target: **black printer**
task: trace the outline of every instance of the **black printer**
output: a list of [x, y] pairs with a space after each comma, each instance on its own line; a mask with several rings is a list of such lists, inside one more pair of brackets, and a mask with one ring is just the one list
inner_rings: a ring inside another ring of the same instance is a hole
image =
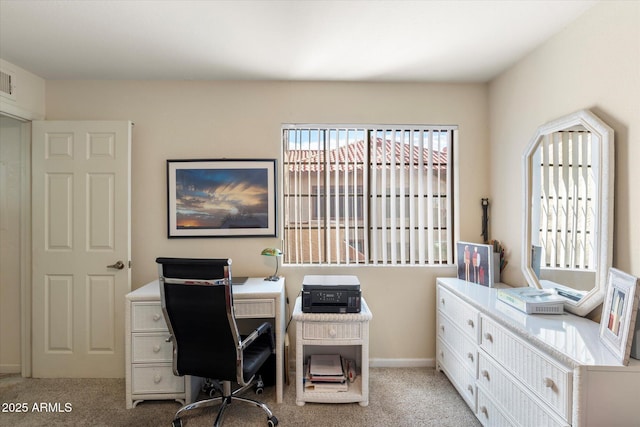
[[302, 311], [306, 313], [359, 313], [361, 310], [361, 296], [360, 283], [357, 276], [347, 275], [307, 275], [303, 277], [302, 294]]

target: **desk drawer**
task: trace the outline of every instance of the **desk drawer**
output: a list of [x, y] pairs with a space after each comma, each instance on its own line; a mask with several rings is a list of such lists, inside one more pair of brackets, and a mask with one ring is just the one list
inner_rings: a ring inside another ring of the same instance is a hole
[[275, 299], [234, 299], [234, 305], [236, 318], [275, 318], [276, 316]]
[[360, 322], [337, 323], [317, 322], [307, 322], [305, 321], [302, 326], [303, 339], [334, 339], [338, 340], [351, 339], [362, 339], [362, 323]]
[[169, 335], [168, 331], [164, 333], [136, 333], [132, 335], [132, 362], [135, 363], [158, 362], [171, 362], [173, 354], [173, 344], [170, 342], [165, 342]]
[[448, 291], [438, 285], [438, 309], [462, 330], [474, 343], [478, 343], [478, 332], [479, 312], [475, 309]]
[[154, 365], [146, 365], [138, 366], [134, 365], [132, 368], [132, 393], [137, 394], [164, 393], [183, 393], [185, 390], [185, 382], [184, 377], [174, 376], [171, 364], [156, 364]]
[[500, 325], [482, 315], [481, 347], [488, 354], [500, 362], [505, 369], [510, 372], [566, 420], [571, 420], [571, 414], [572, 374], [569, 370], [548, 357], [540, 353]]
[[131, 324], [133, 332], [144, 331], [167, 331], [168, 329], [167, 325], [166, 325], [162, 311], [160, 301], [156, 302], [136, 302], [132, 303], [132, 314]]

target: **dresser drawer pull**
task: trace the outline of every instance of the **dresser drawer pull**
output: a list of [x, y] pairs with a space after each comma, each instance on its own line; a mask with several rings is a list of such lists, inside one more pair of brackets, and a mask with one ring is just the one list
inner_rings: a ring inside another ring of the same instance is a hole
[[467, 356], [472, 362], [474, 361], [474, 357], [473, 353], [469, 352], [467, 355]]
[[161, 348], [161, 346], [157, 344], [153, 346], [153, 352], [156, 353], [160, 352]]
[[153, 380], [155, 384], [159, 384], [162, 380], [162, 376], [159, 374], [155, 374]]
[[549, 388], [553, 388], [555, 387], [555, 383], [554, 382], [551, 378], [545, 377], [544, 379], [544, 383], [545, 387]]
[[161, 315], [157, 313], [153, 315], [153, 320], [157, 322], [158, 321], [162, 318], [162, 315]]
[[468, 319], [467, 322], [468, 325], [472, 328], [474, 327], [474, 323], [472, 319]]
[[473, 395], [473, 387], [472, 385], [468, 385], [467, 390], [471, 393], [469, 394]]
[[443, 333], [445, 332], [445, 326], [443, 325], [441, 325], [440, 328]]
[[493, 342], [493, 338], [491, 334], [487, 332], [484, 335], [484, 337], [487, 341], [492, 342]]
[[490, 379], [489, 372], [486, 370], [482, 370], [481, 374], [488, 382]]
[[489, 418], [488, 417], [488, 411], [486, 407], [484, 406], [483, 406], [480, 408], [480, 412], [485, 415], [485, 417]]
[[445, 305], [445, 300], [443, 297], [440, 301], [442, 305]]
[[337, 330], [334, 328], [330, 329], [329, 328], [328, 335], [331, 337], [336, 337], [337, 333]]
[[442, 351], [440, 351], [440, 354], [441, 358], [444, 358], [444, 352]]

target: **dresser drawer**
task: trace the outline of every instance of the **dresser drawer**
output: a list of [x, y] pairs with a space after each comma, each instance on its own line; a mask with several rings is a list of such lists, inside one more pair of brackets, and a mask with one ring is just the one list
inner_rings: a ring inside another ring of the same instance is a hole
[[132, 336], [132, 362], [135, 363], [160, 362], [171, 362], [173, 355], [173, 344], [170, 342], [166, 342], [166, 340], [169, 336], [168, 331], [164, 333], [134, 333]]
[[474, 343], [478, 343], [478, 326], [479, 312], [475, 309], [448, 291], [439, 286], [438, 289], [438, 309], [460, 328]]
[[452, 321], [447, 317], [439, 313], [438, 316], [438, 336], [449, 345], [469, 371], [475, 374], [477, 365], [477, 352], [476, 345], [465, 335], [460, 332], [458, 328], [454, 327]]
[[460, 394], [472, 410], [476, 412], [476, 379], [475, 375], [469, 372], [456, 356], [454, 351], [440, 338], [438, 338], [438, 352], [437, 357], [440, 365], [453, 385], [456, 387]]
[[154, 365], [133, 365], [132, 370], [132, 393], [137, 394], [168, 393], [183, 393], [185, 390], [185, 382], [184, 377], [174, 376], [171, 364], [156, 364]]
[[168, 329], [162, 311], [160, 301], [156, 302], [136, 302], [132, 303], [131, 322], [132, 332], [144, 331], [167, 331]]
[[572, 376], [571, 371], [526, 343], [501, 326], [483, 315], [481, 321], [481, 342], [480, 347], [495, 359], [500, 361], [506, 370], [510, 372], [517, 378], [529, 389], [546, 403], [565, 419], [571, 422], [572, 382]]
[[362, 338], [362, 322], [333, 323], [327, 322], [310, 322], [304, 321], [302, 327], [302, 338], [305, 339], [331, 340], [360, 339]]
[[478, 405], [477, 418], [479, 419], [483, 426], [500, 427], [517, 427], [517, 424], [515, 424], [504, 414], [500, 410], [485, 393], [481, 388], [478, 388], [477, 393]]
[[276, 316], [275, 299], [234, 299], [235, 318], [275, 318]]
[[491, 358], [480, 351], [478, 363], [478, 388], [484, 391], [503, 407], [505, 411], [520, 425], [543, 426], [569, 426], [566, 422], [556, 414], [546, 409], [545, 404], [539, 401], [532, 393], [505, 370], [497, 365]]

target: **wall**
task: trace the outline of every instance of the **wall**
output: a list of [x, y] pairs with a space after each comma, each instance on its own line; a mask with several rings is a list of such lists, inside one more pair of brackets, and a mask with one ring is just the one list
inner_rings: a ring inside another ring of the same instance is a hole
[[[460, 186], [461, 219], [458, 232], [461, 239], [479, 241], [481, 228], [480, 198], [488, 195], [489, 178], [487, 173], [488, 145], [487, 86], [482, 84], [454, 85], [435, 84], [231, 82], [123, 81], [47, 81], [46, 103], [47, 119], [128, 119], [134, 122], [132, 157], [132, 244], [133, 256], [132, 285], [134, 289], [156, 278], [157, 272], [154, 261], [157, 256], [232, 257], [235, 274], [265, 276], [274, 272], [273, 258], [260, 256], [263, 247], [280, 246], [277, 238], [193, 239], [166, 239], [166, 160], [184, 158], [280, 158], [280, 128], [282, 123], [396, 123], [459, 124], [460, 146], [459, 155], [460, 183], [474, 183]], [[442, 275], [455, 276], [454, 267], [296, 268], [284, 267], [279, 271], [287, 278], [287, 291], [292, 307], [304, 274], [356, 274], [360, 278], [364, 295], [375, 316], [371, 324], [371, 358], [376, 359], [418, 359], [420, 363], [435, 356], [435, 277]]]
[[507, 283], [524, 284], [524, 278], [520, 271], [521, 265], [523, 186], [522, 154], [539, 126], [549, 121], [581, 109], [589, 109], [610, 125], [615, 131], [616, 168], [615, 177], [614, 251], [613, 266], [640, 277], [640, 224], [637, 220], [637, 213], [640, 209], [640, 191], [636, 188], [640, 178], [640, 169], [637, 164], [640, 157], [640, 2], [608, 1], [599, 3], [573, 23], [493, 81], [489, 87], [491, 143], [491, 192], [493, 200], [491, 222], [494, 237], [501, 239], [511, 251], [504, 279]]

